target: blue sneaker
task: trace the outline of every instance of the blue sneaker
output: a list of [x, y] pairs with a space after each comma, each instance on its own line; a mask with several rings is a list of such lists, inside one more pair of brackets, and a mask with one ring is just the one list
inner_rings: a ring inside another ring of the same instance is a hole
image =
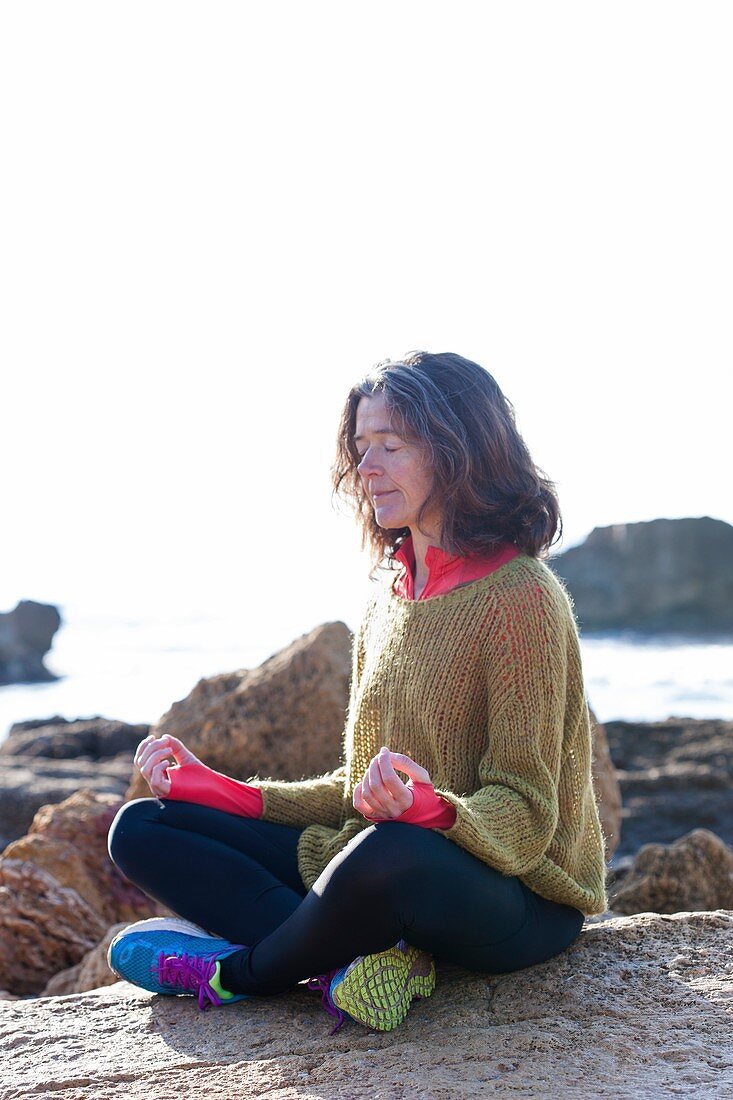
[[193, 923], [181, 918], [150, 918], [133, 923], [118, 933], [110, 944], [106, 958], [110, 969], [121, 978], [154, 993], [172, 995], [197, 995], [199, 1009], [203, 1010], [211, 1004], [219, 1006], [249, 998], [247, 994], [233, 994], [223, 989], [220, 982], [220, 960], [232, 953], [246, 947], [212, 935]]

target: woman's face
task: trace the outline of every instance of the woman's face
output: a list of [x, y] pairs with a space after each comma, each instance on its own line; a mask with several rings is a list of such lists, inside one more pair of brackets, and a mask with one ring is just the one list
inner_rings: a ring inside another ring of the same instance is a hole
[[[432, 485], [432, 471], [421, 447], [415, 443], [409, 443], [393, 430], [382, 392], [368, 397], [362, 397], [357, 407], [354, 443], [360, 459], [357, 471], [362, 480], [366, 494], [374, 507], [376, 522], [385, 529], [408, 527], [415, 533], [417, 514]], [[424, 521], [430, 531], [435, 518], [428, 515]]]

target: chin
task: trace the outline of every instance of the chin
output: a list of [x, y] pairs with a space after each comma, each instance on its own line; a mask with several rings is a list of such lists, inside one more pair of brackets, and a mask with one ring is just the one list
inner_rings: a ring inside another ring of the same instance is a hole
[[391, 516], [387, 514], [380, 517], [375, 514], [375, 520], [380, 527], [386, 530], [400, 530], [408, 526], [407, 522], [403, 521], [399, 515]]

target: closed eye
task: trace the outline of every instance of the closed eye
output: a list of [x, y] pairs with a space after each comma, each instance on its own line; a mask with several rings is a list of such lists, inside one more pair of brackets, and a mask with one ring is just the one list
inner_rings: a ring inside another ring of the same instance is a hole
[[[390, 448], [385, 446], [384, 449], [386, 452], [391, 453], [401, 448]], [[366, 452], [357, 452], [358, 458], [362, 460]]]

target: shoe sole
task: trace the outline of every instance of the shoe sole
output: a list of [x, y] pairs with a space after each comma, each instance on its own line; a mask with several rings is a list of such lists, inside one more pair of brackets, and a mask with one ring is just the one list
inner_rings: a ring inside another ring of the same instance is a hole
[[116, 969], [113, 964], [112, 959], [113, 950], [120, 940], [124, 938], [132, 932], [159, 931], [175, 931], [187, 935], [216, 939], [211, 933], [189, 921], [183, 918], [173, 918], [157, 917], [145, 919], [132, 923], [117, 933], [110, 943], [107, 953], [107, 962], [111, 971], [123, 980], [130, 981], [130, 979]]
[[406, 1016], [413, 999], [428, 998], [434, 990], [436, 982], [435, 964], [431, 955], [407, 944], [406, 951], [397, 946], [382, 952], [361, 957], [351, 967], [331, 989], [331, 997], [334, 1004], [353, 1019], [374, 1030], [388, 1031], [398, 1026]]

